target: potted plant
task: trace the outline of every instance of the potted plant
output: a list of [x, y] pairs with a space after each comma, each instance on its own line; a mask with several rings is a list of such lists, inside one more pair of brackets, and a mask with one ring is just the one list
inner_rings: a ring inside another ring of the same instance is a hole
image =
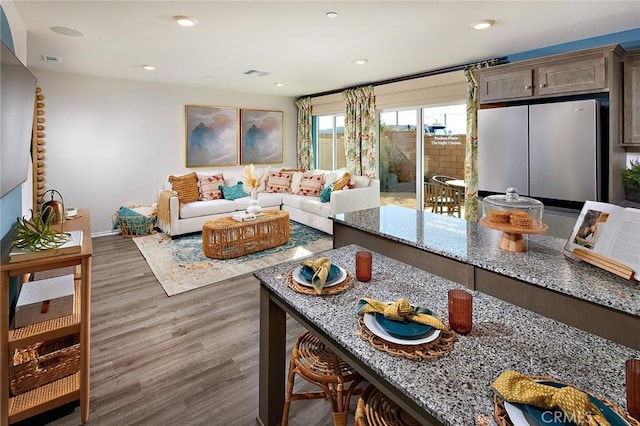
[[640, 159], [635, 160], [631, 160], [629, 167], [624, 170], [621, 175], [623, 182], [626, 200], [632, 201], [633, 202], [640, 203]]

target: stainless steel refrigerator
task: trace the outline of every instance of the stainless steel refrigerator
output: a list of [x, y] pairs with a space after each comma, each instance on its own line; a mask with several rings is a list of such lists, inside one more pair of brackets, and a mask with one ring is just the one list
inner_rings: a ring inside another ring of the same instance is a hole
[[587, 200], [600, 200], [600, 158], [599, 103], [596, 99], [484, 109], [478, 111], [478, 189], [485, 192], [502, 193], [509, 187], [516, 187], [521, 194], [540, 199], [573, 202], [583, 202]]

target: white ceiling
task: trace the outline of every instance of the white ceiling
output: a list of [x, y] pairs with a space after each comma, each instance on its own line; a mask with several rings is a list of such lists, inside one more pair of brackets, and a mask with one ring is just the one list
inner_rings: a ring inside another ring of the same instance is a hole
[[[640, 27], [640, 1], [380, 1], [280, 1], [42, 1], [18, 0], [14, 4], [28, 31], [28, 65], [30, 69], [166, 83], [272, 95], [295, 96], [317, 93], [530, 50]], [[187, 15], [198, 19], [198, 26], [187, 28], [178, 26], [171, 18], [176, 15]], [[497, 22], [491, 29], [480, 31], [470, 29], [470, 22], [492, 18]], [[68, 27], [84, 33], [82, 37], [65, 36], [51, 31], [53, 26]], [[62, 63], [44, 63], [41, 58], [42, 54], [60, 56]], [[251, 69], [270, 72], [269, 76], [257, 77], [242, 74]], [[368, 59], [368, 64], [359, 66], [352, 62], [360, 57]], [[144, 71], [142, 64], [156, 65], [156, 71]], [[332, 20], [324, 15], [333, 10], [340, 15]], [[276, 82], [284, 83], [285, 87], [275, 87]]]

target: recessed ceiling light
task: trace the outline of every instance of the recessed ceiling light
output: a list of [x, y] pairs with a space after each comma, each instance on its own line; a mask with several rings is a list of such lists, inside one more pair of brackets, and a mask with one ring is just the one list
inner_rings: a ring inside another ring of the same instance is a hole
[[146, 70], [151, 71], [156, 69], [155, 66], [149, 65], [143, 65], [142, 68]]
[[189, 27], [193, 26], [197, 24], [197, 20], [193, 18], [187, 16], [179, 15], [178, 15], [173, 17], [174, 21], [178, 24], [182, 26]]
[[471, 24], [471, 27], [477, 30], [481, 30], [486, 29], [490, 27], [495, 24], [495, 21], [491, 19], [487, 19], [481, 21], [475, 22]]
[[284, 83], [274, 83], [275, 86], [279, 87], [283, 87], [284, 85]]
[[360, 65], [362, 65], [368, 63], [368, 60], [366, 59], [358, 59], [353, 61], [355, 62], [353, 63]]
[[83, 33], [74, 29], [66, 27], [56, 26], [52, 27], [50, 27], [51, 30], [56, 33], [68, 36], [78, 37], [83, 36]]
[[326, 15], [327, 18], [335, 18], [339, 15], [338, 14], [337, 12], [330, 11], [332, 12], [327, 12]]

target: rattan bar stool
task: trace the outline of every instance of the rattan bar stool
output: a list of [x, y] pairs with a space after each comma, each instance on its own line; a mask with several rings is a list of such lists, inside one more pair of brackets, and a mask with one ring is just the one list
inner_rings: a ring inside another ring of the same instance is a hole
[[362, 394], [358, 401], [355, 414], [355, 426], [375, 426], [379, 425], [392, 426], [416, 426], [420, 424], [401, 408], [379, 391], [373, 385], [369, 385]]
[[[363, 379], [359, 374], [317, 338], [309, 332], [304, 332], [296, 341], [291, 353], [282, 422], [282, 426], [287, 426], [290, 406], [291, 402], [297, 400], [327, 398], [331, 404], [333, 422], [335, 426], [342, 426], [347, 424], [350, 400], [352, 395], [361, 393], [363, 388], [357, 386]], [[322, 392], [311, 392], [293, 393], [294, 381], [296, 374], [308, 382], [321, 388]]]

